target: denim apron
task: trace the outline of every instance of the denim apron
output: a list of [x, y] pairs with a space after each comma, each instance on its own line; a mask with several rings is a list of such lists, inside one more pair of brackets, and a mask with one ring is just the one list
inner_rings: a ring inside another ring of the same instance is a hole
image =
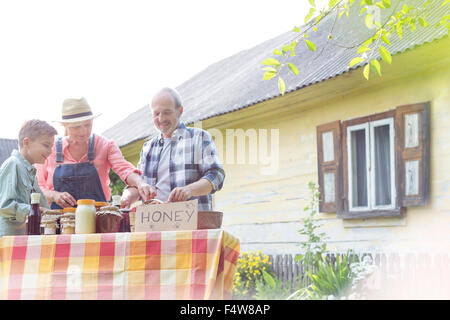
[[[95, 156], [94, 150], [95, 140], [95, 136], [94, 134], [89, 138], [88, 157], [88, 161], [86, 162], [71, 164], [63, 164], [62, 138], [58, 138], [56, 142], [56, 161], [57, 165], [53, 175], [53, 180], [54, 190], [60, 192], [67, 192], [73, 196], [75, 200], [84, 199], [92, 199], [96, 201], [106, 201], [98, 173], [93, 163]], [[52, 209], [61, 209], [61, 207], [54, 202], [50, 205]]]

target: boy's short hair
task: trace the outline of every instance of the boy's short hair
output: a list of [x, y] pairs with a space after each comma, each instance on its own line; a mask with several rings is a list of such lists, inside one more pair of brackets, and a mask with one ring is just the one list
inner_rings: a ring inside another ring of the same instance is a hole
[[46, 135], [52, 136], [57, 135], [56, 129], [44, 121], [35, 119], [24, 122], [21, 128], [19, 134], [19, 147], [22, 148], [23, 146], [23, 141], [25, 137], [29, 137], [32, 141], [41, 136]]

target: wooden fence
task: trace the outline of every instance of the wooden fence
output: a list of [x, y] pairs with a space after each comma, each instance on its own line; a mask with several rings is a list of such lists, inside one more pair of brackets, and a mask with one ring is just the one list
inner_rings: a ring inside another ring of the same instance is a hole
[[[389, 254], [379, 253], [361, 253], [356, 254], [360, 260], [365, 256], [371, 257], [372, 263], [376, 265], [376, 270], [368, 281], [367, 286], [372, 290], [373, 298], [416, 299], [438, 299], [442, 298], [446, 299], [450, 299], [450, 261], [448, 253], [437, 254], [415, 253], [400, 254], [394, 253]], [[306, 276], [302, 260], [296, 263], [294, 255], [269, 255], [269, 260], [272, 264], [276, 276], [285, 284], [290, 284], [294, 290], [298, 286], [304, 286], [310, 283], [309, 277]], [[335, 263], [336, 259], [335, 254], [329, 254], [328, 258]]]

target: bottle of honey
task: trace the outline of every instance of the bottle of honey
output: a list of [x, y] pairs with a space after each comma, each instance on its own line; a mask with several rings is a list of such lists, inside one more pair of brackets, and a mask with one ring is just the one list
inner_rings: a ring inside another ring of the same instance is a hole
[[40, 200], [40, 193], [32, 193], [31, 196], [31, 208], [28, 217], [27, 234], [30, 235], [40, 235], [40, 231], [41, 215], [39, 206]]

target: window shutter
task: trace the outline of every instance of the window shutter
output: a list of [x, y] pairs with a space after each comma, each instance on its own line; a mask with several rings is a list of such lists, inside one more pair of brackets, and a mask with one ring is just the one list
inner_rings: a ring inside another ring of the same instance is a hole
[[341, 210], [342, 196], [342, 173], [341, 134], [341, 121], [335, 121], [317, 127], [317, 146], [318, 150], [317, 154], [318, 158], [318, 174], [320, 197], [320, 204], [319, 206], [320, 212], [336, 212]]
[[422, 206], [427, 204], [429, 197], [429, 177], [430, 137], [429, 103], [419, 103], [421, 104], [406, 105], [397, 108], [395, 124], [396, 129], [397, 161], [397, 169], [400, 184], [398, 193], [400, 205], [404, 207], [415, 206]]

